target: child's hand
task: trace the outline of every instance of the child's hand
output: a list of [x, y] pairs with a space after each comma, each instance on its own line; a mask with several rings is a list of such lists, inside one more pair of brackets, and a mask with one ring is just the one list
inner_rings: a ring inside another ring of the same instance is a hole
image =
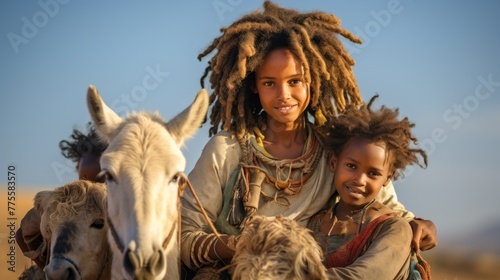
[[434, 248], [437, 244], [437, 230], [433, 222], [429, 220], [419, 219], [421, 218], [417, 218], [409, 222], [412, 228], [413, 233], [412, 246], [415, 251], [419, 254], [419, 250], [425, 251]]

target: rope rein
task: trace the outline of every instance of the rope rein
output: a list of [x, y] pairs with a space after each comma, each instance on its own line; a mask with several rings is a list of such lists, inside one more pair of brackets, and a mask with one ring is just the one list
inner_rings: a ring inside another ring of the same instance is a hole
[[[197, 195], [188, 177], [183, 173], [181, 175], [182, 180], [181, 184], [183, 185], [179, 187], [179, 199], [182, 195], [184, 189], [186, 185], [188, 186], [192, 194], [200, 208], [202, 214], [207, 222], [207, 223], [212, 231], [217, 237], [219, 240], [223, 242], [220, 235], [216, 229], [213, 223], [210, 219]], [[179, 215], [181, 215], [181, 211], [179, 211]], [[180, 199], [179, 201], [179, 208], [180, 206]]]

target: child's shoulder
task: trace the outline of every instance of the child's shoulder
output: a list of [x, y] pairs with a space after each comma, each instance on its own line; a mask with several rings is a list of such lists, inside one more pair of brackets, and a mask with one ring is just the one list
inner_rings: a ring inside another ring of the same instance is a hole
[[371, 221], [379, 217], [384, 215], [393, 214], [395, 215], [395, 213], [392, 209], [378, 201], [374, 201], [366, 210], [366, 212], [365, 217], [366, 217]]
[[411, 227], [408, 222], [408, 221], [401, 217], [395, 212], [390, 208], [383, 204], [377, 201], [375, 201], [367, 210], [365, 221], [366, 226], [367, 225], [377, 220], [381, 224], [382, 224], [386, 227], [396, 228], [400, 228], [402, 230], [411, 232]]
[[372, 222], [378, 219], [379, 221], [382, 220], [386, 221], [391, 224], [395, 223], [396, 224], [404, 223], [404, 224], [408, 225], [408, 223], [405, 219], [398, 216], [396, 212], [387, 206], [375, 200], [366, 210], [366, 212], [364, 220], [364, 224], [367, 225]]

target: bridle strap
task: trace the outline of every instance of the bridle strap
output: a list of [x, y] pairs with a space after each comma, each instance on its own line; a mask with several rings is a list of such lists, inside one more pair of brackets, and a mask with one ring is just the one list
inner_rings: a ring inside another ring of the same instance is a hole
[[115, 244], [121, 253], [123, 254], [124, 248], [123, 244], [119, 238], [119, 237], [113, 224], [110, 218], [109, 219], [109, 214], [107, 214], [107, 221], [109, 229], [113, 238]]
[[106, 267], [106, 265], [108, 265], [111, 260], [109, 258], [109, 254], [110, 254], [108, 250], [105, 251], [106, 257], [102, 265], [101, 270], [97, 279], [101, 280], [103, 278], [101, 278], [104, 271]]

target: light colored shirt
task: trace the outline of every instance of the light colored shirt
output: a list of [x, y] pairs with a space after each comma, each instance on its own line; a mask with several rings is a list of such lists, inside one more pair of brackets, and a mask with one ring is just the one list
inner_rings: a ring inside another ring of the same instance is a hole
[[[221, 131], [211, 138], [205, 146], [201, 155], [193, 169], [188, 176], [198, 196], [210, 219], [214, 221], [223, 207], [223, 194], [225, 186], [231, 174], [239, 165], [241, 154], [241, 149], [236, 138], [232, 133]], [[261, 199], [256, 214], [271, 217], [279, 215], [294, 219], [301, 225], [305, 227], [312, 216], [325, 207], [335, 190], [333, 186], [333, 175], [329, 168], [329, 159], [324, 153], [311, 177], [305, 182], [303, 188], [298, 194], [286, 197], [287, 203], [280, 200]], [[198, 235], [205, 234], [208, 226], [199, 208], [190, 191], [186, 189], [182, 198], [182, 221], [181, 254], [182, 261], [189, 267], [193, 268], [190, 258], [190, 254], [194, 239]], [[397, 201], [397, 197], [392, 184], [383, 188], [377, 200], [382, 202], [406, 218], [414, 218], [413, 214], [405, 210], [404, 206]], [[269, 184], [265, 181], [262, 185], [262, 191], [268, 197], [273, 197], [278, 191], [275, 186]], [[261, 168], [267, 168], [270, 173], [274, 174], [274, 168], [261, 163]], [[313, 133], [310, 137], [315, 137]]]

